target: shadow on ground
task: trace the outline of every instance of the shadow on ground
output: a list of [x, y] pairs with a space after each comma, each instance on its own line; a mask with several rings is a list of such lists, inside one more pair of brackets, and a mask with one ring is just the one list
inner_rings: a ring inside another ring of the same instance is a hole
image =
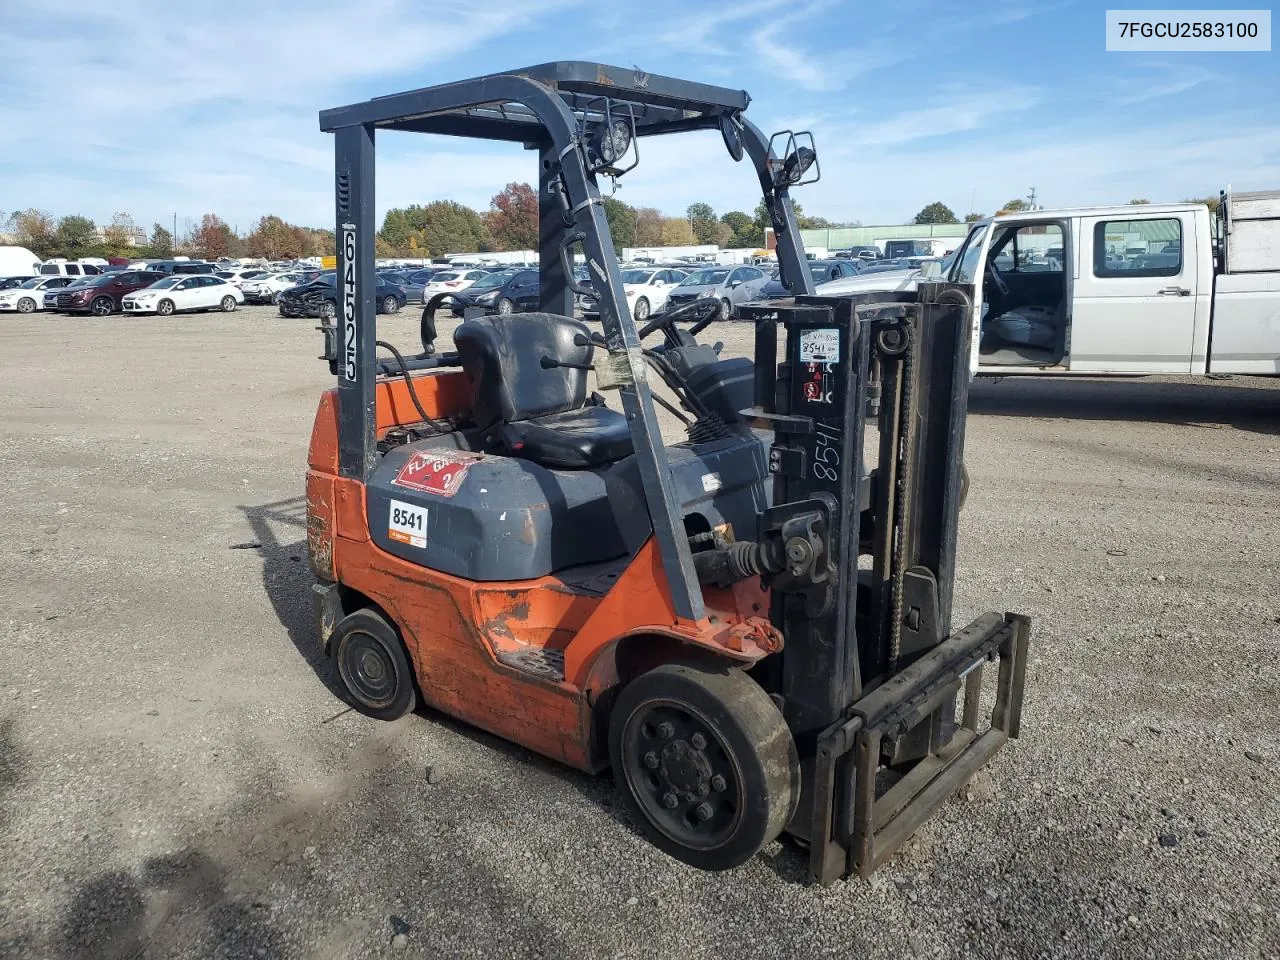
[[1026, 417], [1071, 420], [1144, 421], [1185, 425], [1219, 424], [1265, 434], [1280, 434], [1280, 390], [1270, 389], [1251, 378], [1239, 377], [1229, 381], [1167, 382], [1138, 379], [1089, 379], [1030, 377], [1008, 377], [995, 382], [981, 378], [972, 384], [968, 408], [970, 413], [989, 416]]

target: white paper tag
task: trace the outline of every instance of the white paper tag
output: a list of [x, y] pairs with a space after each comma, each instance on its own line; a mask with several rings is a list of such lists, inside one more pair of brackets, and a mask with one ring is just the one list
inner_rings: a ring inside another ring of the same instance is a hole
[[705, 492], [713, 492], [721, 489], [722, 485], [721, 476], [717, 473], [709, 473], [701, 477], [702, 486]]
[[800, 335], [800, 363], [818, 363], [827, 364], [839, 362], [840, 358], [839, 330], [835, 328], [824, 328], [803, 331]]
[[389, 508], [388, 539], [419, 548], [426, 548], [427, 508], [397, 500], [391, 500]]

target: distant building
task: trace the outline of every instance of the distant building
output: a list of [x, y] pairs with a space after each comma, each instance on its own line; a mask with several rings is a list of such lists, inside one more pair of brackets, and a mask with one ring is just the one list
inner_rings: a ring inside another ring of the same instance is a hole
[[[134, 226], [127, 239], [127, 245], [131, 247], [137, 247], [146, 246], [149, 241], [148, 234], [142, 227]], [[106, 228], [99, 226], [95, 226], [95, 238], [98, 243], [106, 243]]]

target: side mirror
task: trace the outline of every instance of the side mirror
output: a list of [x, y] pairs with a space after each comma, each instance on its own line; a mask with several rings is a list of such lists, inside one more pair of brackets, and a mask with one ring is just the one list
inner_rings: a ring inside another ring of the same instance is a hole
[[938, 279], [942, 275], [941, 266], [941, 262], [936, 260], [929, 260], [922, 263], [920, 269], [921, 279], [928, 280]]
[[727, 288], [732, 289], [737, 288], [742, 282], [738, 280], [732, 280], [727, 283]]

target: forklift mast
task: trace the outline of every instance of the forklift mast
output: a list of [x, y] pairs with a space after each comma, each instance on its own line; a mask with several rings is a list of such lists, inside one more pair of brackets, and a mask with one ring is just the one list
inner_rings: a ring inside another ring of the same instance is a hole
[[702, 620], [705, 609], [660, 433], [636, 327], [627, 304], [597, 180], [597, 172], [621, 174], [625, 169], [589, 167], [597, 131], [619, 121], [627, 124], [638, 157], [639, 138], [704, 129], [720, 130], [732, 157], [748, 157], [757, 174], [775, 231], [780, 266], [797, 293], [813, 293], [813, 285], [786, 186], [776, 186], [775, 167], [780, 161], [767, 138], [743, 114], [751, 98], [744, 92], [593, 63], [565, 60], [322, 111], [319, 128], [335, 134], [336, 204], [339, 292], [339, 446], [341, 475], [365, 481], [377, 464], [375, 393], [376, 357], [374, 246], [375, 131], [396, 130], [512, 142], [536, 152], [539, 174], [540, 311], [572, 317], [574, 292], [587, 293], [573, 281], [571, 248], [580, 243], [597, 294], [610, 367], [616, 372], [662, 565], [677, 616], [690, 621]]

